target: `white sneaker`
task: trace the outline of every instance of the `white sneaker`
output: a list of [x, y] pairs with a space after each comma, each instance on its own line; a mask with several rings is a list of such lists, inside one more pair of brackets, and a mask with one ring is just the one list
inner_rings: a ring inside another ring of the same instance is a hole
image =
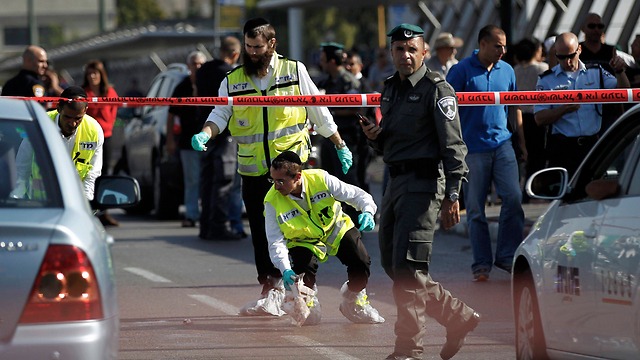
[[340, 292], [341, 292], [343, 299], [339, 307], [340, 312], [349, 320], [354, 323], [365, 324], [383, 323], [385, 320], [378, 312], [375, 308], [370, 305], [365, 288], [358, 293], [353, 292], [348, 289], [348, 282], [345, 282], [341, 288]]

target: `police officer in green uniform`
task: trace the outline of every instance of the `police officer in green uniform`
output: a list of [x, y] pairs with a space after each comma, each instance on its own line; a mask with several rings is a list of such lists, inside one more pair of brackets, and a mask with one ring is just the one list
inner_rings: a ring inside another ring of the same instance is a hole
[[435, 226], [440, 211], [440, 225], [447, 230], [460, 221], [458, 198], [459, 190], [467, 172], [465, 158], [467, 150], [462, 137], [455, 92], [442, 76], [429, 70], [423, 63], [426, 52], [422, 28], [409, 24], [401, 24], [386, 34], [391, 37], [391, 53], [396, 73], [386, 81], [381, 97], [382, 119], [380, 125], [360, 123], [372, 147], [381, 154], [390, 171], [390, 180], [383, 196], [379, 237], [382, 266], [393, 281], [393, 293], [397, 308], [395, 351], [386, 359], [420, 359], [423, 353], [423, 339], [427, 314], [447, 328], [446, 341], [440, 353], [442, 359], [449, 359], [457, 353], [463, 344], [465, 336], [477, 326], [481, 316], [429, 276], [429, 266]]

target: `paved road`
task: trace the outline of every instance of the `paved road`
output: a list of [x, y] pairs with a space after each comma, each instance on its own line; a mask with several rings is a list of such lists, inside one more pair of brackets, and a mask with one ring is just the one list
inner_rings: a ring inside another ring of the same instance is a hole
[[[323, 309], [321, 325], [299, 328], [292, 326], [289, 318], [241, 317], [236, 315], [239, 307], [258, 296], [260, 289], [255, 279], [250, 239], [230, 242], [207, 242], [197, 239], [197, 229], [182, 229], [178, 221], [159, 222], [152, 219], [115, 214], [122, 226], [107, 229], [116, 239], [112, 249], [121, 310], [120, 359], [358, 359], [383, 359], [393, 350], [395, 309], [390, 291], [391, 283], [380, 266], [376, 232], [365, 234], [365, 242], [372, 258], [372, 275], [368, 289], [371, 302], [388, 321], [382, 325], [355, 325], [345, 319], [338, 310], [340, 285], [347, 279], [345, 269], [334, 257], [322, 265], [318, 276], [320, 301]], [[513, 317], [511, 306], [509, 276], [505, 273], [492, 273], [490, 282], [479, 284], [472, 282], [470, 271], [471, 253], [467, 239], [453, 233], [437, 233], [432, 264], [432, 276], [484, 315], [484, 319], [476, 330], [468, 336], [467, 343], [455, 359], [511, 359], [515, 358]], [[437, 359], [440, 348], [444, 342], [445, 330], [433, 320], [428, 320], [425, 359]]]

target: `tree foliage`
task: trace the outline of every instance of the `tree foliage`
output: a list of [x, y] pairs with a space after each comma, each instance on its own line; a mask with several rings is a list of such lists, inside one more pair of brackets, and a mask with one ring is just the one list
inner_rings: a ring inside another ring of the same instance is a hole
[[124, 27], [134, 25], [146, 24], [152, 21], [164, 19], [166, 16], [164, 12], [159, 6], [155, 0], [117, 0], [117, 21], [119, 27]]

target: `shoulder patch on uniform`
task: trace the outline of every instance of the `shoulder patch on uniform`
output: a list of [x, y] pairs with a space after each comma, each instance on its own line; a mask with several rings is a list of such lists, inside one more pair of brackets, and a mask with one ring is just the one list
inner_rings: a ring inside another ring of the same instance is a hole
[[457, 111], [456, 105], [456, 101], [455, 97], [451, 96], [445, 96], [437, 101], [437, 104], [440, 111], [446, 118], [450, 120], [450, 121], [454, 119]]
[[551, 69], [549, 69], [545, 71], [538, 76], [541, 78], [542, 78], [553, 73], [554, 71]]
[[440, 73], [432, 71], [425, 73], [425, 77], [427, 77], [433, 84], [437, 84], [441, 82], [445, 81], [445, 79]]
[[32, 90], [35, 97], [43, 97], [45, 94], [45, 88], [41, 85], [37, 84], [32, 87]]

